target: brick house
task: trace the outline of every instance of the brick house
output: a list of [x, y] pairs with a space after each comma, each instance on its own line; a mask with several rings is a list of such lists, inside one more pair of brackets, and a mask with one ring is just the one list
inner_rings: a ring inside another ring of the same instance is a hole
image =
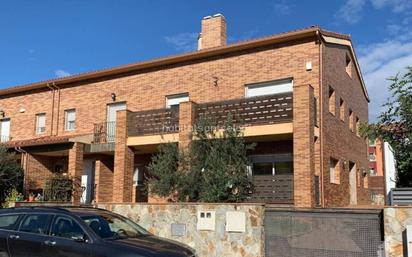
[[389, 196], [391, 189], [396, 188], [396, 171], [395, 164], [396, 162], [393, 155], [392, 149], [388, 143], [378, 138], [375, 140], [369, 140], [368, 154], [369, 158], [369, 171], [370, 169], [369, 188], [372, 195], [379, 195], [383, 197], [385, 201], [385, 203], [389, 203]]
[[147, 165], [160, 144], [173, 141], [184, 147], [191, 141], [189, 129], [199, 116], [212, 113], [219, 119], [223, 119], [229, 110], [242, 113], [245, 139], [257, 143], [256, 148], [249, 156], [256, 189], [250, 201], [289, 204], [299, 207], [327, 207], [369, 204], [368, 181], [368, 142], [357, 133], [358, 124], [368, 121], [368, 96], [350, 38], [346, 35], [325, 31], [317, 26], [233, 44], [226, 45], [226, 21], [222, 15], [206, 16], [202, 21], [197, 51], [148, 61], [0, 90], [1, 142], [17, 154], [25, 171], [25, 193], [43, 190], [46, 179], [57, 173], [67, 174], [82, 181], [83, 192], [74, 196], [74, 202], [140, 202], [152, 199], [142, 189]]

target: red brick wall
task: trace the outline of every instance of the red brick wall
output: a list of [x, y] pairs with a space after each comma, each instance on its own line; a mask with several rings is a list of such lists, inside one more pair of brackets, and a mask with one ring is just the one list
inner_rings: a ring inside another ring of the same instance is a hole
[[27, 159], [25, 160], [27, 169], [26, 170], [30, 170], [30, 172], [25, 172], [24, 180], [26, 192], [24, 193], [30, 193], [27, 191], [37, 190], [35, 191], [44, 189], [45, 184], [47, 179], [53, 175], [53, 171], [55, 160], [51, 157], [44, 156], [31, 154], [27, 154]]
[[107, 158], [103, 158], [96, 160], [95, 169], [95, 177], [96, 191], [95, 193], [97, 202], [112, 202], [113, 198], [113, 171], [114, 167], [113, 158], [109, 157], [105, 157]]
[[[325, 199], [325, 206], [344, 206], [349, 204], [349, 165], [342, 165], [343, 161], [355, 163], [359, 173], [363, 170], [368, 170], [367, 147], [367, 143], [365, 139], [356, 135], [356, 131], [352, 132], [349, 127], [349, 108], [354, 112], [353, 118], [359, 117], [361, 122], [368, 122], [368, 103], [363, 93], [359, 77], [353, 71], [352, 79], [346, 72], [345, 66], [346, 54], [351, 55], [347, 47], [326, 44], [322, 46], [322, 50], [323, 54], [322, 58], [323, 64], [322, 74], [323, 92], [323, 104], [322, 108], [323, 114], [323, 168]], [[329, 174], [329, 162], [331, 157], [340, 160], [339, 164], [341, 168], [340, 180], [340, 184], [334, 184], [330, 183]], [[335, 90], [336, 98], [335, 105], [336, 115], [331, 114], [328, 109], [329, 85]], [[346, 106], [342, 122], [339, 109], [339, 100], [341, 97], [344, 101]], [[358, 198], [366, 199], [363, 187], [358, 187]]]
[[227, 27], [225, 19], [223, 16], [217, 16], [219, 17], [214, 17], [202, 20], [202, 27], [201, 40], [200, 49], [204, 49], [226, 45], [227, 37]]
[[[313, 40], [306, 40], [297, 42], [250, 50], [217, 58], [211, 58], [201, 61], [183, 63], [126, 75], [82, 84], [78, 86], [61, 88], [60, 105], [55, 96], [54, 125], [54, 131], [58, 130], [59, 135], [92, 133], [93, 129], [93, 123], [104, 122], [106, 118], [106, 104], [111, 103], [111, 93], [116, 93], [118, 101], [126, 101], [129, 110], [134, 111], [161, 108], [165, 108], [165, 96], [184, 92], [188, 92], [191, 100], [198, 103], [223, 100], [244, 97], [245, 92], [244, 88], [245, 84], [294, 77], [294, 84], [311, 84], [315, 89], [316, 94], [319, 80], [318, 47]], [[0, 97], [0, 104], [7, 117], [11, 118], [11, 135], [15, 140], [33, 138], [35, 129], [35, 113], [46, 112], [46, 135], [50, 134], [51, 130], [53, 94], [50, 89], [35, 91], [7, 97]], [[64, 109], [76, 108], [76, 130], [71, 132], [64, 131]], [[312, 61], [313, 71], [305, 71], [305, 63], [308, 59]], [[214, 86], [214, 77], [218, 78], [217, 86]], [[19, 114], [19, 109], [23, 107], [26, 111]]]
[[[128, 110], [134, 111], [165, 108], [165, 96], [188, 92], [192, 102], [200, 103], [244, 97], [246, 84], [293, 77], [295, 86], [310, 85], [313, 89], [313, 94], [318, 100], [318, 125], [323, 113], [322, 138], [315, 141], [310, 159], [314, 164], [314, 174], [320, 174], [321, 153], [320, 142], [324, 139], [323, 169], [326, 206], [339, 206], [348, 204], [348, 172], [342, 172], [341, 185], [330, 185], [328, 177], [329, 157], [342, 158], [354, 162], [361, 168], [367, 168], [365, 141], [349, 130], [349, 123], [346, 116], [344, 123], [337, 117], [330, 115], [327, 108], [328, 86], [333, 86], [337, 94], [336, 106], [340, 97], [344, 99], [348, 106], [361, 121], [367, 121], [367, 102], [361, 90], [360, 82], [356, 75], [351, 78], [345, 72], [345, 55], [348, 51], [347, 47], [329, 46], [322, 46], [323, 56], [322, 80], [324, 104], [320, 109], [320, 92], [319, 88], [320, 78], [320, 57], [319, 46], [313, 38], [298, 41], [279, 44], [268, 47], [258, 48], [218, 57], [182, 63], [111, 77], [61, 87], [60, 93], [54, 93], [49, 89], [33, 91], [0, 98], [0, 103], [7, 117], [11, 118], [11, 134], [13, 140], [33, 138], [35, 129], [35, 113], [46, 113], [46, 135], [50, 135], [52, 131], [60, 135], [71, 135], [89, 133], [93, 132], [93, 123], [105, 122], [107, 104], [112, 102], [111, 94], [115, 92], [117, 101], [126, 101]], [[130, 183], [133, 169], [133, 150], [125, 146], [125, 134], [116, 144], [116, 153], [113, 178], [114, 200], [127, 201], [132, 198]], [[71, 132], [64, 131], [64, 110], [76, 108], [76, 130]], [[312, 70], [307, 71], [305, 65], [308, 61], [312, 62]], [[115, 191], [123, 185], [127, 185], [126, 192]], [[299, 128], [300, 121], [295, 121], [295, 128]], [[25, 108], [24, 114], [19, 112], [19, 108]], [[123, 175], [117, 171], [127, 171]], [[217, 77], [217, 86], [214, 84]]]

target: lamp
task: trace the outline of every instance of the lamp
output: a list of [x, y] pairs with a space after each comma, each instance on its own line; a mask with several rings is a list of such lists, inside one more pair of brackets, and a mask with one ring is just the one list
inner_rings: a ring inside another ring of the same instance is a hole
[[217, 87], [218, 86], [218, 82], [219, 78], [215, 76], [213, 76], [214, 81], [212, 82], [214, 82], [214, 86]]
[[116, 94], [115, 93], [111, 93], [111, 98], [114, 103], [116, 100]]

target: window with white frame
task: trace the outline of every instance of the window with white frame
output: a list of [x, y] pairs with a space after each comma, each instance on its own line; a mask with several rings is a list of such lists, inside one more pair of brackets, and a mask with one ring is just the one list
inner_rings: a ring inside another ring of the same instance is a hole
[[40, 114], [36, 114], [36, 134], [41, 134], [45, 133], [46, 127], [46, 114], [44, 113], [38, 113]]
[[65, 110], [65, 126], [64, 126], [66, 131], [71, 131], [75, 130], [76, 126], [76, 110], [74, 109], [68, 109], [70, 110]]
[[330, 161], [330, 183], [337, 184], [341, 183], [340, 182], [340, 177], [338, 164], [338, 160], [331, 158]]
[[187, 93], [181, 93], [183, 94], [178, 94], [166, 96], [166, 108], [178, 107], [181, 102], [185, 102], [189, 101], [189, 94]]
[[291, 79], [285, 79], [281, 80], [278, 80], [259, 83], [255, 83], [247, 85], [246, 84], [245, 91], [245, 96], [248, 97], [253, 97], [267, 95], [277, 94], [291, 92], [293, 91], [293, 80]]

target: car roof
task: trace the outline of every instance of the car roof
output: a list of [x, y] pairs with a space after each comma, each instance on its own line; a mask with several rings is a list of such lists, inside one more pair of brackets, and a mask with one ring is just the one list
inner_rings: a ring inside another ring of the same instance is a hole
[[4, 209], [0, 209], [0, 214], [16, 213], [39, 212], [48, 212], [64, 214], [72, 214], [80, 217], [94, 215], [105, 214], [110, 213], [110, 212], [104, 209], [90, 207], [74, 206], [24, 206], [20, 207], [16, 207]]

